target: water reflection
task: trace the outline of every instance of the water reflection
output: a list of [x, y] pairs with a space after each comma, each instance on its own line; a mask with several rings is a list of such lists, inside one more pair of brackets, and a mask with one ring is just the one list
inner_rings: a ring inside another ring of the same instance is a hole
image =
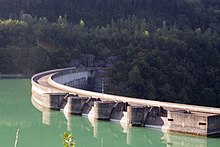
[[167, 145], [167, 147], [207, 147], [207, 138], [205, 137], [199, 137], [187, 135], [174, 134], [170, 133], [164, 133], [164, 136], [162, 138]]
[[30, 91], [30, 80], [0, 80], [0, 138], [1, 146], [10, 147], [14, 145], [16, 132], [19, 128], [19, 138], [17, 147], [63, 147], [60, 136], [65, 131], [73, 132], [75, 136], [74, 140], [78, 141], [76, 147], [144, 147], [148, 146], [153, 147], [188, 147], [192, 146], [199, 147], [219, 147], [220, 139], [216, 138], [208, 138], [188, 136], [169, 133], [164, 133], [159, 130], [154, 130], [152, 129], [122, 126], [116, 123], [99, 121], [99, 122], [79, 116], [64, 115], [63, 113], [56, 111], [49, 111], [41, 109], [36, 106], [34, 108], [30, 101], [31, 94]]
[[43, 112], [42, 113], [42, 123], [48, 125], [52, 124], [51, 123], [51, 117], [52, 119], [51, 113], [52, 115], [51, 111], [45, 111]]
[[[74, 133], [76, 137], [77, 142], [77, 146], [84, 147], [108, 147], [112, 146], [127, 147], [127, 146], [132, 147], [137, 147], [149, 146], [158, 147], [162, 146], [169, 147], [208, 147], [219, 146], [220, 140], [218, 139], [209, 139], [205, 137], [192, 136], [188, 135], [184, 135], [172, 133], [163, 132], [159, 130], [146, 128], [134, 127], [121, 126], [120, 124], [116, 123], [102, 121], [98, 121], [79, 116], [74, 116], [60, 113], [52, 111], [46, 111], [41, 109], [42, 115], [42, 123], [49, 125], [60, 123], [60, 125], [65, 125], [67, 130]], [[60, 117], [61, 121], [57, 119]], [[61, 119], [61, 115], [63, 116]]]

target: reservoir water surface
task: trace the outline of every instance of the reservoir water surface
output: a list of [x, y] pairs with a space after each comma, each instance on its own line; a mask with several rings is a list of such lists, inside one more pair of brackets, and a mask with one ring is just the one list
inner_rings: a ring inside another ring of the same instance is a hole
[[0, 146], [13, 147], [15, 143], [17, 130], [19, 129], [17, 147], [63, 147], [60, 135], [61, 136], [65, 132], [74, 133], [74, 139], [77, 142], [76, 147], [148, 147], [220, 147], [220, 138], [210, 138], [179, 134], [175, 133], [169, 133], [163, 132], [159, 129], [155, 129], [136, 127], [128, 128], [117, 123], [102, 121], [97, 121], [91, 120], [85, 117], [64, 115], [62, 112], [56, 111], [49, 111], [33, 105], [31, 102], [31, 85], [29, 79], [2, 79], [0, 82]]

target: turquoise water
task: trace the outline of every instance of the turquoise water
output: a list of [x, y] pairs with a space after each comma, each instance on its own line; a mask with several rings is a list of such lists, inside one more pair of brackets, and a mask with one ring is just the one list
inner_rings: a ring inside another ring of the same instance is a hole
[[84, 117], [76, 116], [65, 116], [62, 112], [52, 111], [44, 111], [38, 108], [38, 109], [33, 106], [31, 102], [31, 89], [30, 80], [24, 79], [10, 79], [5, 80], [0, 80], [0, 146], [9, 147], [14, 147], [17, 129], [19, 129], [17, 147], [63, 147], [62, 144], [60, 135], [65, 131], [73, 133], [77, 143], [76, 147], [148, 147], [146, 146], [155, 147], [220, 147], [220, 138], [210, 138], [200, 137], [170, 133], [163, 133], [162, 131], [155, 129], [142, 128], [136, 127], [128, 128], [124, 127], [117, 123], [101, 121], [97, 122]]

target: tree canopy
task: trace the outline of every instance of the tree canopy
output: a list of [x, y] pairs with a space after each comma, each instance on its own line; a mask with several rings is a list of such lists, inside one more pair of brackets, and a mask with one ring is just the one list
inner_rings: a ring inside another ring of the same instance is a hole
[[116, 58], [111, 69], [108, 74], [110, 80], [105, 91], [111, 93], [142, 98], [182, 103], [195, 104], [220, 107], [220, 13], [220, 2], [216, 0], [198, 0], [194, 1], [186, 0], [91, 0], [66, 0], [62, 1], [58, 0], [51, 1], [47, 0], [0, 0], [0, 73], [17, 73], [32, 74], [44, 70], [63, 67], [70, 66], [73, 60], [82, 60], [83, 56], [89, 54], [94, 56], [95, 64], [92, 66], [99, 66], [110, 57]]

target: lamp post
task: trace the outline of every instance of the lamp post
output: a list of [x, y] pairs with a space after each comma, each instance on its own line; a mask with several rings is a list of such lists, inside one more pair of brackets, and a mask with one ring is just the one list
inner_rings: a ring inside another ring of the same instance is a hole
[[103, 95], [105, 88], [105, 86], [104, 88], [105, 84], [104, 78], [102, 78], [101, 85], [101, 91]]

